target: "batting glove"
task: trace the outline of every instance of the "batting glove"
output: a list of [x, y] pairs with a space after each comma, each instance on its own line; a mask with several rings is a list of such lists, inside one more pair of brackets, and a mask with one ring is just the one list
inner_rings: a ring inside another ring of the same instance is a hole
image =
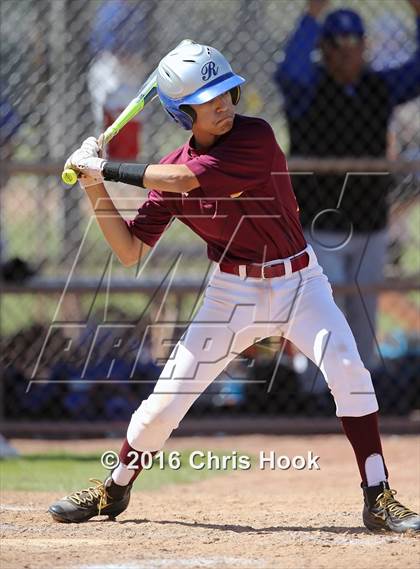
[[77, 168], [77, 164], [81, 159], [99, 156], [99, 148], [98, 141], [93, 137], [88, 137], [82, 144], [75, 152], [73, 152], [67, 160], [64, 167], [65, 169], [70, 168]]
[[104, 182], [102, 170], [105, 160], [101, 158], [93, 157], [89, 157], [87, 158], [80, 158], [75, 165], [75, 168], [80, 172], [81, 176], [79, 179], [80, 184], [84, 189], [90, 186], [99, 184]]
[[71, 154], [65, 164], [65, 169], [70, 168], [80, 173], [79, 182], [84, 189], [90, 186], [103, 183], [102, 170], [103, 163], [105, 162], [103, 159], [98, 157], [100, 150], [98, 142], [94, 137], [89, 137], [82, 143], [81, 147]]

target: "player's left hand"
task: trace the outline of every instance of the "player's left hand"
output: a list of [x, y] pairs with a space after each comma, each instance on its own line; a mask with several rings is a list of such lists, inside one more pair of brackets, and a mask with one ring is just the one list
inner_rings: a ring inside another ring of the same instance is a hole
[[103, 182], [102, 171], [104, 160], [99, 157], [100, 148], [97, 139], [93, 137], [89, 137], [82, 143], [81, 147], [71, 154], [65, 164], [65, 168], [70, 168], [80, 173], [81, 175], [79, 182], [84, 189], [90, 186], [99, 184]]
[[72, 163], [71, 167], [74, 168], [82, 174], [86, 176], [102, 177], [102, 168], [105, 161], [104, 159], [96, 157], [91, 157], [80, 155], [75, 157], [75, 159]]
[[409, 3], [415, 12], [417, 16], [420, 16], [420, 0], [408, 0], [409, 2]]
[[67, 160], [64, 167], [66, 170], [67, 168], [74, 169], [78, 169], [78, 163], [83, 160], [89, 158], [93, 157], [97, 158], [99, 155], [99, 148], [98, 141], [93, 137], [88, 137], [82, 144], [75, 152], [73, 152]]
[[81, 175], [79, 178], [79, 182], [82, 188], [85, 189], [91, 186], [102, 184], [104, 180], [102, 173], [102, 168], [105, 161], [104, 159], [97, 157], [88, 157], [79, 159], [75, 167]]

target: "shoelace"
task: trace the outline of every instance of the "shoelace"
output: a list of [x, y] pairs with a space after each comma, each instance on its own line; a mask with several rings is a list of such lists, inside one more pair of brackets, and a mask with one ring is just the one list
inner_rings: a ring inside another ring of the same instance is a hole
[[92, 486], [82, 490], [76, 492], [71, 495], [67, 496], [67, 499], [77, 505], [92, 505], [95, 501], [99, 500], [98, 507], [98, 514], [99, 516], [102, 509], [107, 506], [107, 495], [105, 487], [102, 481], [96, 479], [90, 478], [89, 481], [95, 483], [97, 486]]
[[409, 516], [416, 515], [415, 513], [404, 506], [394, 498], [397, 492], [391, 489], [387, 489], [377, 497], [377, 505], [382, 508], [401, 519]]

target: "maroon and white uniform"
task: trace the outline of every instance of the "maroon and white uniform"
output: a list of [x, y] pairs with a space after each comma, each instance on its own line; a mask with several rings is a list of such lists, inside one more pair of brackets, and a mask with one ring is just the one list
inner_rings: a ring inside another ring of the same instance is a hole
[[193, 147], [193, 139], [160, 161], [167, 164], [186, 164], [200, 182], [200, 187], [184, 195], [152, 190], [133, 221], [128, 222], [131, 232], [149, 246], [154, 246], [173, 218], [178, 218], [206, 241], [209, 260], [215, 261], [215, 270], [205, 291], [202, 304], [184, 335], [172, 352], [152, 393], [133, 415], [128, 429], [127, 440], [134, 449], [158, 451], [198, 397], [235, 357], [249, 346], [265, 337], [282, 335], [292, 342], [320, 367], [335, 399], [338, 416], [358, 417], [377, 411], [378, 407], [369, 372], [363, 366], [352, 334], [344, 317], [333, 301], [331, 287], [319, 264], [311, 247], [307, 245], [300, 224], [298, 207], [290, 181], [285, 157], [278, 145], [271, 127], [264, 120], [237, 115], [232, 130], [220, 137], [210, 151], [200, 152]]

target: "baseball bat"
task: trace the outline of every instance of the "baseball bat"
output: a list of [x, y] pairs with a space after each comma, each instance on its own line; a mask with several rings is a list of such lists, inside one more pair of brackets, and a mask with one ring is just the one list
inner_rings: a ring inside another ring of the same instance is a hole
[[[137, 95], [127, 106], [115, 120], [106, 130], [100, 138], [102, 138], [102, 147], [109, 143], [110, 140], [115, 137], [118, 132], [135, 116], [144, 109], [145, 106], [157, 96], [157, 85], [156, 81], [157, 75], [156, 70], [148, 77]], [[72, 169], [65, 169], [62, 173], [62, 181], [68, 185], [74, 185], [77, 181], [77, 172]]]
[[[143, 110], [145, 106], [157, 97], [157, 69], [155, 69], [143, 84], [137, 95], [127, 106], [111, 125], [107, 128], [105, 132], [100, 136], [102, 149], [112, 139], [116, 136], [121, 129], [135, 116]], [[74, 185], [77, 181], [78, 173], [72, 169], [65, 169], [62, 173], [61, 177], [63, 182], [68, 185]], [[188, 43], [194, 43], [192, 40], [186, 39], [175, 47], [179, 47]]]

